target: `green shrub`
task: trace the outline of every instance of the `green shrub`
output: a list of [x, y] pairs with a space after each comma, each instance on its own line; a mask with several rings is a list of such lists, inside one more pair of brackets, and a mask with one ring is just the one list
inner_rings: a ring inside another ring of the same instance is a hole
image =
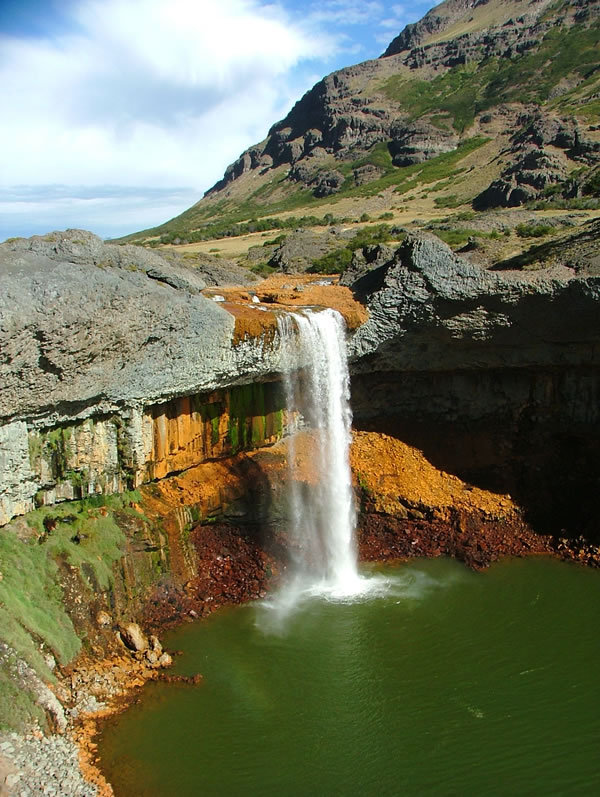
[[334, 250], [314, 261], [312, 265], [307, 269], [308, 273], [319, 273], [332, 274], [341, 273], [349, 266], [352, 259], [352, 250], [345, 247]]
[[251, 272], [259, 276], [266, 277], [277, 271], [275, 267], [271, 266], [267, 263], [260, 263], [253, 265], [250, 269]]
[[286, 240], [287, 236], [286, 234], [280, 234], [280, 235], [272, 239], [267, 240], [263, 242], [263, 247], [278, 245], [282, 244]]
[[540, 223], [533, 223], [527, 224], [523, 223], [516, 226], [515, 230], [518, 237], [525, 238], [534, 238], [547, 236], [549, 234], [554, 231], [554, 227], [551, 225]]
[[526, 203], [525, 207], [534, 210], [563, 209], [590, 210], [600, 209], [600, 199], [594, 198], [578, 198], [568, 199], [547, 198]]
[[365, 227], [357, 231], [345, 247], [335, 249], [313, 262], [307, 271], [311, 273], [325, 273], [329, 274], [340, 273], [350, 265], [353, 252], [367, 246], [385, 242], [392, 238], [392, 231], [390, 226], [386, 224], [380, 224], [369, 227]]
[[455, 194], [444, 197], [435, 197], [434, 202], [435, 206], [439, 208], [456, 208], [465, 203], [465, 201], [458, 198]]
[[600, 195], [600, 169], [598, 169], [586, 182], [583, 189], [583, 193], [588, 196], [591, 195], [595, 196]]
[[487, 239], [496, 240], [501, 237], [497, 230], [486, 232], [474, 229], [464, 228], [456, 228], [449, 230], [436, 228], [434, 224], [427, 227], [432, 230], [438, 237], [450, 246], [454, 248], [462, 246], [467, 243], [470, 239]]
[[77, 569], [83, 587], [92, 593], [109, 589], [113, 582], [113, 566], [123, 555], [125, 538], [112, 513], [98, 511], [104, 506], [124, 512], [133, 511], [128, 508], [131, 500], [139, 500], [139, 493], [133, 492], [112, 496], [99, 496], [49, 507], [43, 507], [25, 516], [25, 521], [38, 534], [28, 541], [19, 539], [9, 525], [0, 532], [0, 559], [2, 570], [0, 582], [0, 623], [3, 639], [38, 672], [50, 677], [37, 643], [41, 642], [50, 649], [61, 664], [65, 664], [77, 654], [81, 644], [64, 606], [59, 574], [59, 563], [63, 562]]
[[369, 227], [365, 227], [355, 233], [355, 234], [345, 247], [351, 251], [355, 251], [366, 246], [386, 242], [392, 238], [391, 227], [385, 223]]
[[463, 211], [453, 215], [453, 220], [458, 221], [469, 221], [475, 218], [477, 214], [473, 211]]

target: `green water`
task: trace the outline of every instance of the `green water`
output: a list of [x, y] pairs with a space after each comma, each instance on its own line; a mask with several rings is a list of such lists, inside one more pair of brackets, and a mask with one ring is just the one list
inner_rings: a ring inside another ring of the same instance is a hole
[[169, 635], [168, 646], [185, 651], [176, 664], [181, 674], [204, 673], [201, 686], [149, 684], [141, 701], [107, 726], [99, 743], [102, 764], [119, 797], [271, 797], [424, 795], [600, 795], [600, 573], [544, 558], [503, 562], [478, 575], [449, 560], [417, 561], [398, 568], [378, 568], [393, 581], [387, 596], [352, 605], [311, 601], [278, 628], [270, 611], [254, 605], [223, 611]]

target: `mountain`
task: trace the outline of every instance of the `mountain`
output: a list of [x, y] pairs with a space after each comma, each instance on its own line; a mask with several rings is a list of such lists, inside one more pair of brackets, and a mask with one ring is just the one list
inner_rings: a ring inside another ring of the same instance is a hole
[[321, 80], [297, 102], [285, 119], [273, 125], [266, 139], [245, 151], [198, 203], [168, 223], [122, 239], [144, 244], [195, 242], [264, 230], [363, 219], [364, 215], [401, 221], [410, 214], [446, 215], [456, 209], [480, 211], [492, 208], [537, 207], [598, 208], [600, 191], [600, 0], [447, 0], [398, 34], [380, 58], [337, 71]]

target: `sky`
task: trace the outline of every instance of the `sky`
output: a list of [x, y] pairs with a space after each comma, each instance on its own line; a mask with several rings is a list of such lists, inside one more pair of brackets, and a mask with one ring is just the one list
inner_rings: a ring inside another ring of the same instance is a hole
[[70, 227], [89, 229], [102, 237], [114, 237], [163, 223], [190, 206], [221, 177], [226, 167], [249, 146], [264, 139], [268, 131], [317, 80], [338, 68], [379, 56], [407, 23], [418, 20], [434, 3], [430, 0], [414, 0], [409, 4], [371, 0], [135, 0], [0, 0], [0, 84], [4, 88], [0, 110], [0, 241], [12, 236], [27, 236]]

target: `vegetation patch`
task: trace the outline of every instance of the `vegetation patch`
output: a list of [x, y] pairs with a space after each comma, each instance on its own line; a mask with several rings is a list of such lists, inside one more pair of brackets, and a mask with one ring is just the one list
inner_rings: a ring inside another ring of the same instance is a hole
[[540, 223], [531, 223], [527, 224], [523, 223], [516, 226], [515, 231], [518, 237], [525, 238], [533, 238], [544, 237], [555, 231], [555, 229], [552, 225]]
[[410, 165], [403, 167], [393, 167], [390, 160], [389, 172], [378, 179], [363, 185], [352, 187], [348, 181], [336, 195], [328, 198], [329, 202], [335, 201], [347, 196], [371, 196], [394, 186], [396, 193], [405, 194], [423, 184], [430, 184], [442, 179], [446, 180], [463, 171], [453, 168], [464, 158], [490, 141], [489, 137], [475, 136], [461, 142], [456, 150], [441, 154], [424, 163]]
[[[475, 63], [457, 66], [431, 80], [410, 80], [400, 75], [393, 75], [382, 86], [383, 94], [399, 104], [414, 120], [430, 112], [445, 112], [451, 116], [453, 127], [461, 132], [471, 126], [477, 114], [506, 102], [534, 103], [539, 105], [550, 99], [553, 90], [566, 76], [577, 74], [583, 83], [596, 81], [600, 62], [600, 23], [596, 22], [587, 28], [580, 26], [551, 28], [545, 35], [538, 46], [509, 59], [494, 57]], [[564, 97], [559, 102], [564, 106], [568, 99]]]
[[255, 274], [262, 277], [267, 277], [277, 271], [277, 268], [269, 265], [268, 263], [263, 262], [253, 265], [250, 269], [250, 271]]
[[347, 247], [340, 247], [331, 251], [314, 261], [307, 271], [309, 273], [336, 274], [343, 272], [350, 264], [352, 259], [353, 251]]
[[479, 230], [466, 228], [444, 229], [437, 228], [434, 226], [427, 227], [439, 238], [453, 248], [461, 247], [471, 239], [479, 238], [496, 240], [501, 238], [501, 234], [495, 230], [491, 232], [486, 232]]
[[[179, 224], [167, 232], [163, 233], [157, 241], [156, 245], [172, 244], [177, 245], [231, 237], [237, 237], [254, 233], [281, 229], [285, 230], [319, 226], [326, 226], [336, 223], [341, 223], [343, 219], [336, 219], [330, 214], [320, 217], [315, 215], [291, 216], [283, 219], [270, 216], [260, 219], [261, 214], [265, 212], [271, 213], [283, 211], [281, 206], [263, 208], [252, 204], [251, 209], [251, 219], [244, 221], [238, 219], [248, 219], [248, 215], [245, 211], [243, 206], [234, 213], [226, 214], [217, 222], [208, 223], [196, 229], [190, 230]], [[285, 239], [285, 235], [281, 235], [263, 245], [270, 245], [274, 243], [280, 243]]]
[[[595, 196], [600, 196], [600, 168], [597, 168], [586, 181], [583, 187], [583, 193], [588, 196], [590, 195]], [[599, 108], [599, 116], [600, 114], [600, 106]]]
[[476, 64], [456, 67], [430, 81], [408, 79], [400, 75], [393, 75], [382, 86], [383, 93], [403, 107], [413, 120], [433, 111], [445, 111], [452, 119], [452, 126], [461, 133], [472, 125], [475, 116], [478, 96], [485, 84]]
[[338, 166], [338, 170], [343, 174], [348, 175], [357, 169], [369, 165], [374, 166], [384, 171], [384, 173], [389, 173], [395, 170], [389, 150], [387, 142], [379, 142], [371, 148], [368, 154], [360, 159]]
[[453, 194], [443, 197], [438, 197], [434, 198], [434, 203], [437, 208], [455, 208], [459, 207], [463, 204], [465, 204], [467, 200], [460, 199], [457, 195]]
[[32, 719], [37, 721], [42, 728], [45, 723], [45, 718], [43, 710], [35, 701], [32, 695], [21, 687], [18, 683], [16, 674], [14, 675], [18, 666], [18, 658], [8, 650], [2, 658], [2, 667], [0, 667], [0, 731], [11, 731], [24, 732], [31, 723]]
[[125, 539], [110, 510], [129, 511], [129, 503], [141, 499], [137, 492], [111, 496], [100, 496], [50, 507], [43, 507], [26, 515], [24, 519], [33, 532], [27, 539], [21, 539], [10, 524], [0, 532], [0, 557], [2, 577], [0, 581], [0, 626], [3, 632], [3, 640], [42, 675], [51, 679], [51, 674], [43, 658], [42, 649], [50, 650], [60, 664], [66, 664], [78, 653], [81, 644], [64, 605], [60, 574], [61, 565], [66, 564], [77, 569], [83, 589], [91, 594], [109, 589], [113, 583], [113, 566], [123, 555]]
[[387, 224], [380, 224], [375, 226], [365, 227], [358, 231], [344, 247], [337, 248], [318, 259], [307, 269], [308, 273], [319, 273], [334, 274], [343, 272], [351, 263], [353, 253], [357, 250], [368, 246], [386, 242], [394, 238], [400, 240], [394, 234], [391, 227]]

